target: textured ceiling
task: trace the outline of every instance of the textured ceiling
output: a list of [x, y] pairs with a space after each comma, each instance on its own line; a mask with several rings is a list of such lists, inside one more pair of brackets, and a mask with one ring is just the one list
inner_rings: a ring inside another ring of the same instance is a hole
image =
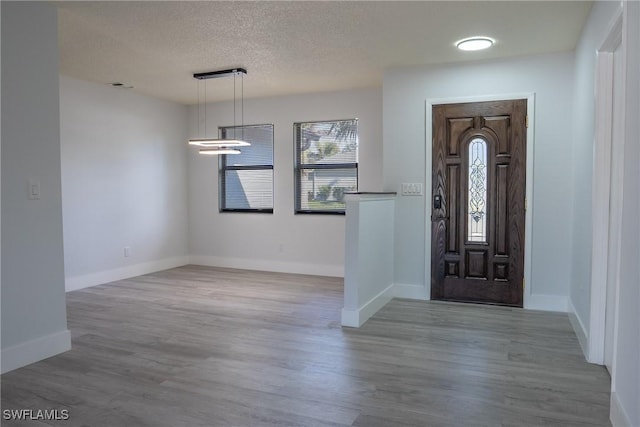
[[[319, 1], [245, 1], [113, 2], [76, 1], [54, 3], [59, 7], [60, 71], [64, 75], [99, 83], [120, 82], [134, 86], [136, 92], [186, 104], [196, 104], [197, 90], [192, 73], [243, 66], [249, 70], [243, 81], [245, 98], [382, 86], [383, 69], [390, 67], [445, 63], [573, 50], [590, 10], [591, 2], [528, 1], [462, 1], [444, 2], [422, 1]], [[498, 41], [493, 48], [482, 52], [460, 52], [453, 46], [457, 40], [474, 35], [487, 35]], [[233, 79], [216, 79], [208, 82], [208, 101], [233, 98]]]

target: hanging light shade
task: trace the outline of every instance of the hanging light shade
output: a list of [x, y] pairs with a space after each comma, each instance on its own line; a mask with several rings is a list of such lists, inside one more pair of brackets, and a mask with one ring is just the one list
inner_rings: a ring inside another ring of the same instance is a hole
[[220, 148], [216, 148], [200, 149], [199, 152], [200, 154], [209, 155], [236, 154], [240, 154], [241, 152], [240, 150], [235, 148], [219, 147]]
[[193, 145], [203, 147], [231, 147], [250, 146], [250, 143], [242, 140], [232, 139], [217, 139], [207, 138], [195, 139], [189, 139], [189, 145]]
[[[242, 152], [236, 147], [250, 146], [250, 143], [241, 139], [210, 138], [204, 137], [192, 138], [188, 140], [189, 145], [197, 146], [203, 148], [198, 152], [201, 154], [210, 155], [233, 154], [239, 154]], [[242, 120], [241, 131], [244, 133], [243, 125], [244, 117], [243, 76], [248, 72], [243, 68], [236, 68], [231, 69], [192, 74], [197, 81], [205, 80], [204, 119], [204, 133], [206, 134], [207, 124], [206, 106], [207, 102], [206, 95], [206, 79], [234, 76], [234, 97], [233, 101], [234, 117], [234, 128], [236, 128], [236, 85], [235, 80], [237, 76], [241, 76], [241, 98]], [[198, 89], [198, 134], [200, 134], [200, 101], [199, 96], [200, 92]]]

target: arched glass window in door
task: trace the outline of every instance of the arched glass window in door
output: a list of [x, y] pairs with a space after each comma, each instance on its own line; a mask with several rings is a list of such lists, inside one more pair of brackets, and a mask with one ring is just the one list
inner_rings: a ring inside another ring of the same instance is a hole
[[468, 234], [467, 239], [471, 242], [487, 242], [487, 214], [486, 210], [487, 202], [487, 141], [479, 137], [475, 137], [469, 144], [468, 196]]

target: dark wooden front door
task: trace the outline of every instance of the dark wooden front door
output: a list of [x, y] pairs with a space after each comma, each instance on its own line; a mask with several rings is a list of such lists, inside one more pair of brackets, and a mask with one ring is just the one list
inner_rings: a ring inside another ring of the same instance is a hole
[[433, 107], [433, 156], [431, 298], [437, 300], [489, 303], [522, 307], [523, 299], [525, 207], [526, 127], [526, 100], [511, 100], [439, 105]]

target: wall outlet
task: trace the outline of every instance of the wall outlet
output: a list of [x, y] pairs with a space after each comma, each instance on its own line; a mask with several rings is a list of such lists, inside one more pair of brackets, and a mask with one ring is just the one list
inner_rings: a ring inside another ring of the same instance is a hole
[[39, 200], [40, 198], [40, 180], [36, 178], [33, 178], [28, 180], [28, 199], [33, 200]]
[[124, 248], [124, 257], [130, 257], [131, 255], [131, 247], [127, 246], [125, 247]]
[[402, 183], [401, 186], [401, 194], [404, 196], [422, 196], [423, 194], [422, 183]]

